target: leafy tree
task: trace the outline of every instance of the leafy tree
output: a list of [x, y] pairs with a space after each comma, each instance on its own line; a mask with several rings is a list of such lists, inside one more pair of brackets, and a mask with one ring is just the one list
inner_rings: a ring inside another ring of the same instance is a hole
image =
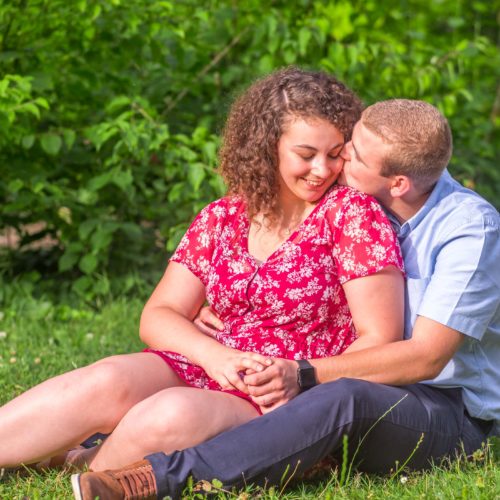
[[[35, 291], [53, 287], [65, 294], [68, 282], [74, 292], [88, 298], [135, 289], [147, 270], [161, 271], [164, 249], [172, 251], [191, 218], [204, 204], [224, 193], [216, 172], [218, 136], [229, 104], [236, 93], [256, 77], [290, 64], [332, 71], [357, 91], [367, 104], [387, 97], [402, 96], [428, 100], [438, 106], [450, 120], [455, 138], [455, 154], [450, 167], [456, 177], [500, 206], [500, 172], [497, 167], [500, 120], [498, 0], [453, 1], [387, 0], [382, 5], [375, 0], [297, 1], [235, 1], [99, 0], [0, 0], [0, 159], [3, 179], [0, 185], [0, 214], [2, 226], [15, 228], [22, 234], [20, 251], [3, 251], [0, 272], [5, 280], [27, 281]], [[49, 235], [59, 243], [41, 253], [28, 250], [33, 241]], [[33, 235], [25, 231], [28, 224], [43, 221], [40, 232]]]

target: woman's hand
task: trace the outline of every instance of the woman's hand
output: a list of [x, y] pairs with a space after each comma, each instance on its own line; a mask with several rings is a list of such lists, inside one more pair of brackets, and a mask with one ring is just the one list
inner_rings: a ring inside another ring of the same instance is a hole
[[256, 375], [273, 365], [273, 360], [267, 357], [257, 353], [239, 351], [222, 345], [218, 345], [206, 355], [207, 362], [203, 363], [203, 367], [209, 376], [220, 384], [223, 389], [230, 390], [236, 389], [249, 395], [248, 385], [243, 381], [244, 374], [248, 371]]
[[266, 413], [286, 403], [296, 396], [300, 391], [297, 380], [297, 375], [298, 363], [293, 360], [288, 360], [280, 358], [274, 358], [272, 364], [259, 372], [251, 372], [247, 371], [242, 381], [248, 386], [248, 393], [254, 402], [260, 406], [263, 413]]
[[207, 306], [201, 308], [194, 320], [194, 323], [200, 331], [209, 336], [216, 337], [219, 332], [223, 330], [224, 325], [223, 323], [216, 314], [211, 307]]

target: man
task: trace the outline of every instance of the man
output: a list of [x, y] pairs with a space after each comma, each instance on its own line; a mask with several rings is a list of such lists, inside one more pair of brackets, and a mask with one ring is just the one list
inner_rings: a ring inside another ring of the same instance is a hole
[[[403, 465], [422, 470], [432, 461], [464, 452], [469, 454], [479, 447], [489, 434], [498, 433], [500, 418], [500, 228], [499, 213], [483, 199], [455, 182], [445, 169], [451, 154], [451, 133], [446, 119], [432, 106], [421, 101], [391, 100], [372, 105], [365, 110], [344, 152], [345, 166], [341, 181], [375, 196], [386, 208], [398, 235], [404, 256], [407, 278], [405, 340], [328, 359], [311, 359], [317, 383], [327, 378], [335, 381], [316, 385], [275, 410], [195, 447], [167, 455], [156, 453], [129, 467], [120, 470], [74, 475], [72, 480], [76, 497], [86, 500], [99, 495], [101, 499], [180, 497], [189, 475], [196, 481], [218, 479], [228, 488], [252, 484], [279, 484], [284, 475], [300, 474], [327, 455], [341, 458], [344, 434], [348, 437], [349, 456], [360, 471], [385, 472]], [[281, 382], [274, 374], [269, 383]], [[267, 370], [251, 377], [264, 377]]]

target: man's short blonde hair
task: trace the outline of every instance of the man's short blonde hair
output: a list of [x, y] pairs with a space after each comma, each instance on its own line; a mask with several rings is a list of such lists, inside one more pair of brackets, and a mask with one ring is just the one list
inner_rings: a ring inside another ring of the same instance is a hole
[[423, 101], [404, 99], [393, 99], [373, 104], [364, 110], [360, 121], [365, 127], [378, 136], [387, 144], [392, 146], [383, 163], [381, 174], [385, 176], [398, 175], [404, 175], [412, 179], [418, 190], [427, 191], [433, 187], [448, 163], [452, 152], [452, 135], [448, 122], [438, 109], [428, 103]]

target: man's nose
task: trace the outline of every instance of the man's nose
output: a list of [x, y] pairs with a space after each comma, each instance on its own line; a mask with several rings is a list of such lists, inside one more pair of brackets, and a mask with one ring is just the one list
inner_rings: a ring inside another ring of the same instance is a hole
[[346, 143], [342, 149], [340, 154], [344, 160], [349, 161], [351, 160], [350, 149], [351, 149], [352, 141], [350, 141]]

